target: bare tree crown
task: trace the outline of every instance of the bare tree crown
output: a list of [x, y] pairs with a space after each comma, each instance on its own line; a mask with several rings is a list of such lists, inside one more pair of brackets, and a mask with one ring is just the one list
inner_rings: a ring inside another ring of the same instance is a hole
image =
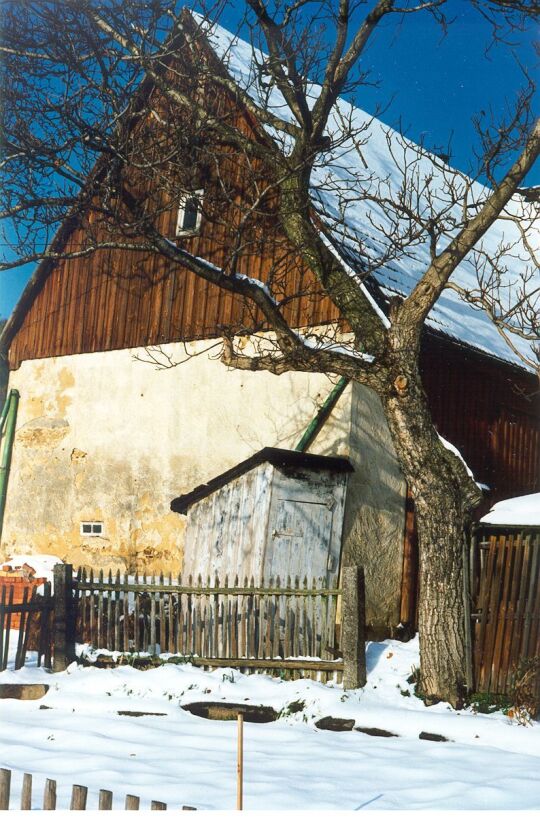
[[[67, 215], [86, 223], [87, 240], [74, 254], [89, 255], [99, 247], [157, 253], [246, 300], [249, 321], [228, 329], [224, 356], [229, 364], [276, 371], [313, 368], [359, 378], [377, 388], [384, 384], [387, 352], [397, 342], [388, 326], [389, 300], [393, 301], [391, 322], [400, 327], [400, 342], [417, 348], [425, 320], [450, 332], [460, 315], [453, 294], [477, 308], [470, 334], [481, 333], [487, 317], [523, 363], [535, 365], [534, 342], [538, 340], [538, 243], [533, 227], [538, 202], [521, 200], [517, 189], [538, 155], [539, 131], [531, 121], [531, 80], [508, 121], [485, 133], [480, 169], [493, 183], [488, 189], [339, 98], [367, 81], [360, 66], [361, 55], [381, 20], [416, 13], [431, 14], [445, 28], [445, 0], [399, 5], [390, 0], [367, 4], [363, 22], [348, 1], [283, 6], [248, 0], [242, 25], [250, 43], [229, 36], [210, 22], [218, 7], [198, 16], [165, 3], [46, 0], [40, 3], [6, 3], [3, 53], [6, 91], [2, 215], [12, 223], [19, 255], [3, 267], [63, 256], [62, 240], [53, 241], [55, 228]], [[219, 267], [193, 256], [163, 228], [160, 217], [192, 190], [205, 187], [204, 214], [221, 232], [226, 259]], [[293, 292], [282, 257], [295, 252], [315, 276], [308, 287], [331, 298], [343, 320], [305, 340], [291, 321], [293, 301], [306, 291]], [[478, 2], [472, 4], [492, 22], [495, 37], [524, 24], [535, 11], [533, 3]], [[263, 287], [242, 272], [242, 260], [257, 252], [268, 225], [279, 222], [281, 235], [271, 232], [281, 249]], [[277, 345], [246, 360], [231, 337], [270, 328]], [[500, 163], [508, 150], [522, 150], [510, 170], [500, 176]], [[339, 353], [344, 329], [353, 336], [352, 354]], [[241, 193], [231, 178], [241, 175]]]

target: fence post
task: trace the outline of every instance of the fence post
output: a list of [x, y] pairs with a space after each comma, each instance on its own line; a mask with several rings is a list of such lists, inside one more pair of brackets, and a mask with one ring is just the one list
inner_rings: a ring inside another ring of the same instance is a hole
[[128, 794], [125, 800], [125, 810], [139, 810], [140, 802], [140, 797]]
[[99, 790], [99, 797], [98, 810], [112, 810], [113, 795], [110, 790]]
[[11, 772], [10, 770], [1, 768], [0, 771], [0, 811], [9, 810], [10, 796]]
[[344, 665], [343, 674], [343, 681], [344, 689], [354, 689], [364, 686], [366, 682], [365, 640], [365, 596], [364, 571], [362, 567], [354, 566], [343, 567], [342, 584], [342, 648]]
[[43, 810], [56, 810], [56, 781], [51, 779], [46, 779], [45, 784], [43, 803]]
[[72, 564], [56, 564], [53, 569], [54, 585], [54, 619], [53, 642], [53, 672], [63, 671], [75, 659], [75, 649], [73, 612], [72, 589]]
[[23, 782], [21, 794], [21, 810], [32, 810], [32, 774], [25, 773], [23, 777]]
[[87, 787], [80, 785], [72, 785], [72, 792], [70, 810], [86, 810], [87, 797], [88, 791]]

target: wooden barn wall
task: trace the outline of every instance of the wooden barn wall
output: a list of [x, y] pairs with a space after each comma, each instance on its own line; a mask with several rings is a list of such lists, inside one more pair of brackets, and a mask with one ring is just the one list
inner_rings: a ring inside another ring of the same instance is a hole
[[[422, 375], [434, 421], [440, 434], [457, 446], [471, 468], [476, 479], [489, 487], [480, 506], [476, 509], [475, 518], [480, 519], [494, 503], [502, 499], [540, 491], [540, 397], [537, 380], [508, 366], [432, 335], [425, 338], [421, 358]], [[400, 621], [413, 633], [417, 627], [417, 609], [420, 581], [418, 543], [413, 498], [407, 493], [402, 572]]]
[[[23, 360], [142, 346], [219, 336], [221, 326], [240, 331], [260, 319], [243, 300], [201, 279], [185, 268], [154, 253], [102, 248], [84, 257], [61, 260], [54, 266], [27, 312], [11, 343], [9, 358], [10, 369], [17, 368]], [[254, 161], [249, 164], [242, 154], [222, 149], [219, 161], [219, 174], [212, 170], [204, 182], [206, 215], [196, 236], [175, 239], [177, 204], [167, 199], [173, 186], [168, 178], [163, 193], [156, 193], [149, 179], [139, 180], [133, 170], [133, 188], [161, 211], [156, 224], [166, 237], [177, 241], [192, 254], [228, 271], [242, 208], [241, 202], [265, 182]], [[337, 321], [338, 313], [331, 301], [320, 293], [315, 277], [294, 252], [282, 233], [269, 203], [269, 213], [253, 221], [236, 264], [236, 272], [265, 281], [271, 279], [277, 296], [291, 298], [284, 310], [292, 325], [303, 326]], [[95, 213], [87, 212], [83, 222], [70, 233], [65, 246], [65, 254], [77, 252], [98, 241], [110, 241], [114, 238], [104, 225], [97, 222]], [[248, 116], [222, 93], [213, 102], [216, 113], [227, 118], [252, 138], [257, 138]], [[146, 121], [147, 132], [156, 126], [149, 116]], [[222, 189], [223, 180], [230, 193], [224, 201]], [[203, 186], [195, 180], [194, 189]]]
[[430, 335], [423, 345], [421, 361], [422, 375], [434, 421], [440, 434], [452, 442], [462, 453], [478, 481], [490, 486], [483, 509], [501, 498], [540, 491], [540, 398], [536, 379], [489, 358]]

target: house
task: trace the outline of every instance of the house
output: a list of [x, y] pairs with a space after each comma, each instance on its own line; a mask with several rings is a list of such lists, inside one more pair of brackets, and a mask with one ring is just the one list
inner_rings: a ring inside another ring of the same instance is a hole
[[[325, 375], [301, 373], [272, 374], [229, 370], [212, 356], [224, 325], [238, 332], [251, 320], [242, 301], [179, 268], [170, 271], [161, 257], [100, 249], [91, 254], [40, 263], [2, 334], [1, 343], [10, 368], [9, 385], [21, 394], [1, 542], [3, 558], [26, 551], [53, 554], [77, 564], [110, 569], [182, 570], [185, 520], [169, 508], [172, 499], [232, 468], [264, 447], [294, 449], [335, 385]], [[421, 360], [427, 393], [439, 432], [461, 451], [479, 481], [489, 487], [488, 501], [539, 489], [539, 405], [535, 379], [483, 314], [449, 291], [443, 294], [427, 321]], [[311, 444], [309, 453], [350, 458], [353, 468], [347, 490], [342, 544], [365, 564], [368, 620], [375, 633], [384, 633], [403, 619], [410, 602], [402, 598], [402, 582], [414, 567], [414, 531], [404, 483], [378, 398], [361, 384], [349, 383]], [[336, 306], [313, 288], [314, 275], [289, 251], [271, 212], [238, 261], [238, 273], [265, 280], [277, 273], [285, 296], [300, 292], [287, 306], [293, 325], [306, 329], [337, 322]], [[219, 212], [219, 226], [200, 203], [213, 190], [211, 174], [204, 185], [194, 178], [192, 195], [160, 211], [159, 227], [171, 240], [182, 241], [189, 252], [220, 266], [231, 234], [232, 214], [225, 206]], [[384, 310], [390, 297], [409, 293], [428, 250], [421, 246], [407, 263], [396, 260], [379, 270], [368, 286]], [[209, 57], [227, 52], [229, 76], [247, 87], [245, 68], [249, 47], [217, 26], [207, 36]], [[371, 168], [386, 172], [388, 143], [398, 135], [344, 102], [353, 116], [365, 122], [372, 135], [362, 150]], [[358, 262], [352, 237], [354, 230], [370, 230], [363, 203], [352, 204], [346, 212], [346, 233], [335, 248], [352, 265]], [[66, 253], [83, 246], [95, 229], [91, 214], [76, 221], [67, 219], [54, 241]], [[319, 208], [333, 208], [332, 192], [343, 169], [338, 161], [321, 169], [316, 184]], [[223, 91], [219, 104], [253, 133], [257, 126], [238, 100]], [[504, 228], [499, 225], [483, 240], [486, 251]], [[466, 282], [473, 273], [466, 258], [458, 272]], [[228, 154], [222, 172], [233, 173]], [[431, 160], [424, 154], [419, 165], [425, 169]]]

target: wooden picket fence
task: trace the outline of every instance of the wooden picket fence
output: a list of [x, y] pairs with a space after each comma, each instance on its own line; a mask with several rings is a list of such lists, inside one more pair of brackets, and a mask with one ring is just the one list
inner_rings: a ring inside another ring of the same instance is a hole
[[186, 656], [197, 666], [239, 666], [249, 671], [264, 669], [282, 673], [289, 677], [327, 673], [340, 680], [344, 662], [336, 658], [336, 612], [342, 590], [325, 587], [323, 580], [289, 579], [282, 584], [279, 579], [255, 585], [254, 578], [240, 582], [237, 577], [231, 581], [198, 577], [196, 581], [190, 576], [185, 583], [180, 576], [133, 576], [80, 570], [77, 574], [77, 639], [96, 648], [132, 653], [160, 651]]
[[7, 669], [10, 647], [10, 639], [16, 625], [18, 632], [15, 656], [14, 669], [19, 669], [24, 666], [28, 649], [36, 649], [38, 667], [42, 664], [47, 668], [51, 668], [51, 644], [52, 640], [51, 621], [51, 615], [53, 607], [53, 600], [51, 596], [51, 585], [48, 581], [39, 587], [24, 588], [21, 601], [14, 602], [14, 589], [13, 585], [9, 587], [3, 586], [0, 593], [0, 671]]
[[476, 691], [500, 693], [510, 692], [521, 662], [540, 656], [540, 531], [486, 528], [476, 530], [471, 553], [471, 587], [473, 602], [473, 657]]
[[[0, 811], [9, 810], [11, 801], [11, 782], [12, 772], [8, 769], [0, 769]], [[15, 810], [32, 810], [33, 784], [33, 778], [31, 774], [24, 773], [23, 777], [20, 800], [20, 804], [14, 805]], [[52, 779], [46, 779], [42, 799], [42, 810], [57, 810], [57, 782]], [[70, 810], [86, 810], [88, 795], [88, 787], [73, 784], [70, 803]], [[98, 810], [111, 810], [113, 805], [113, 793], [109, 790], [100, 789], [98, 797]], [[128, 794], [125, 798], [124, 810], [140, 810], [140, 797]], [[150, 805], [150, 810], [167, 810], [167, 804], [153, 799]], [[197, 810], [196, 808], [189, 806], [181, 806], [182, 810]]]

